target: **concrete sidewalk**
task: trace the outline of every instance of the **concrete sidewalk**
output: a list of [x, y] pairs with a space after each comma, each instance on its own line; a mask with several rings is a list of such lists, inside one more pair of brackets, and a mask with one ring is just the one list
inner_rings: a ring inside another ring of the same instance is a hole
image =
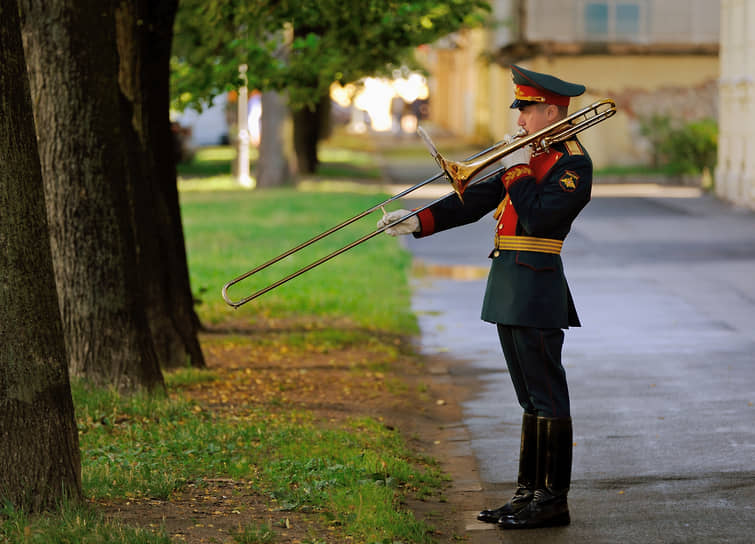
[[[575, 223], [564, 247], [565, 268], [584, 327], [567, 331], [564, 358], [571, 390], [575, 440], [572, 489], [569, 497], [573, 521], [567, 528], [507, 533], [473, 520], [477, 509], [503, 504], [512, 493], [518, 457], [520, 414], [493, 326], [478, 320], [493, 226], [492, 217], [424, 239], [403, 238], [409, 249], [431, 275], [413, 279], [413, 305], [420, 318], [423, 353], [448, 357], [447, 380], [478, 379], [479, 392], [463, 406], [463, 420], [450, 431], [448, 449], [472, 455], [479, 470], [478, 484], [467, 479], [455, 488], [475, 507], [467, 512], [466, 536], [469, 542], [746, 542], [752, 542], [755, 525], [755, 213], [734, 208], [696, 190], [645, 185], [604, 186], [597, 179], [593, 199]], [[384, 171], [392, 183], [413, 185], [437, 171], [429, 160], [383, 161]], [[436, 196], [428, 191], [403, 204], [413, 208]]]

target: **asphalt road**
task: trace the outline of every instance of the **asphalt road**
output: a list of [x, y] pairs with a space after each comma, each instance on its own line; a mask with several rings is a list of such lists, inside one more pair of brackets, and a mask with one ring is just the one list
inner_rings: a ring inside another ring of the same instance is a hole
[[[569, 497], [573, 523], [565, 528], [509, 533], [472, 521], [467, 528], [469, 542], [563, 542], [724, 543], [755, 542], [755, 222], [755, 214], [690, 191], [625, 185], [616, 190], [597, 185], [592, 201], [575, 222], [563, 252], [566, 273], [584, 327], [567, 330], [563, 358], [570, 387], [575, 441], [572, 486]], [[442, 353], [456, 361], [447, 369], [451, 376], [477, 376], [479, 392], [463, 406], [465, 435], [477, 461], [481, 484], [480, 507], [501, 505], [511, 495], [517, 467], [521, 414], [503, 361], [494, 326], [480, 321], [479, 317], [493, 227], [491, 216], [477, 223], [418, 240], [403, 237], [415, 259], [442, 273], [414, 278], [413, 307], [420, 317], [422, 350], [428, 354]], [[426, 173], [403, 165], [392, 168], [395, 182], [402, 176], [420, 181]], [[410, 208], [426, 202], [426, 195], [416, 194], [419, 199], [404, 202]], [[470, 279], [451, 279], [453, 269]]]

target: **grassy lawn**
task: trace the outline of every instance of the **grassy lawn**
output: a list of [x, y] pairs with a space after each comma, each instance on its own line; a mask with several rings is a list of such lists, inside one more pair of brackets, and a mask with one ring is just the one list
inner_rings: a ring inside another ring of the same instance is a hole
[[[407, 279], [410, 260], [393, 239], [378, 236], [272, 291], [234, 312], [220, 298], [221, 287], [225, 282], [305, 241], [383, 200], [384, 195], [323, 192], [301, 192], [290, 188], [263, 191], [196, 191], [183, 194], [184, 225], [192, 283], [201, 302], [200, 309], [203, 319], [214, 324], [230, 319], [241, 319], [250, 323], [265, 319], [301, 319], [307, 316], [330, 320], [345, 319], [358, 326], [410, 333], [417, 331], [415, 321], [410, 312]], [[230, 290], [231, 297], [238, 299], [279, 279], [344, 246], [374, 229], [378, 215], [365, 218], [247, 279]]]
[[[191, 278], [201, 321], [210, 328], [201, 338], [209, 369], [187, 369], [166, 373], [167, 395], [126, 397], [74, 383], [74, 395], [82, 455], [83, 505], [63, 505], [60, 515], [30, 517], [7, 506], [0, 510], [0, 542], [305, 542], [432, 542], [432, 530], [403, 506], [407, 498], [439, 497], [445, 479], [433, 461], [413, 452], [398, 429], [384, 423], [384, 408], [411, 412], [425, 391], [402, 382], [399, 373], [419, 364], [406, 339], [417, 331], [407, 280], [411, 258], [392, 237], [377, 237], [235, 311], [222, 302], [219, 290], [226, 281], [384, 199], [376, 191], [337, 192], [327, 183], [308, 183], [308, 189], [239, 190], [225, 172], [229, 151], [225, 148], [212, 148], [199, 154], [192, 174], [179, 185]], [[233, 293], [238, 298], [372, 231], [378, 216], [365, 219], [240, 285]], [[363, 150], [328, 151], [346, 165], [338, 173], [374, 169]]]
[[[218, 176], [231, 176], [231, 163], [235, 158], [236, 153], [234, 149], [228, 146], [209, 146], [198, 149], [195, 156], [191, 161], [177, 164], [177, 170], [179, 177], [186, 178], [204, 178]], [[252, 147], [250, 150], [250, 161], [255, 162], [258, 158], [257, 149]]]
[[[333, 137], [320, 145], [319, 152], [320, 166], [317, 173], [317, 178], [339, 178], [370, 179], [374, 180], [380, 178], [380, 172], [374, 161], [373, 148], [367, 143], [354, 143], [358, 142], [369, 142], [365, 139], [359, 140], [350, 139], [339, 130]], [[190, 162], [179, 164], [177, 168], [179, 177], [186, 179], [197, 179], [231, 175], [231, 164], [236, 155], [235, 149], [229, 146], [209, 146], [198, 149], [194, 158]], [[253, 170], [259, 157], [257, 148], [250, 147], [250, 163]]]

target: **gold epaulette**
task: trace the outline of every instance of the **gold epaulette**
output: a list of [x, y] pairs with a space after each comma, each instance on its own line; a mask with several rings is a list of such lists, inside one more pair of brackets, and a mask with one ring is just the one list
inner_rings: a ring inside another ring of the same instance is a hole
[[569, 155], [583, 155], [584, 152], [580, 144], [575, 140], [568, 140], [564, 142], [565, 146]]

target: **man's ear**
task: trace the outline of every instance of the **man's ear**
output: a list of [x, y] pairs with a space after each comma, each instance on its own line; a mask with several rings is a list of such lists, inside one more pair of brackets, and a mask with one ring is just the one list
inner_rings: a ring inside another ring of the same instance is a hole
[[557, 120], [559, 115], [559, 111], [557, 106], [552, 104], [548, 104], [546, 111], [546, 119], [551, 123]]

